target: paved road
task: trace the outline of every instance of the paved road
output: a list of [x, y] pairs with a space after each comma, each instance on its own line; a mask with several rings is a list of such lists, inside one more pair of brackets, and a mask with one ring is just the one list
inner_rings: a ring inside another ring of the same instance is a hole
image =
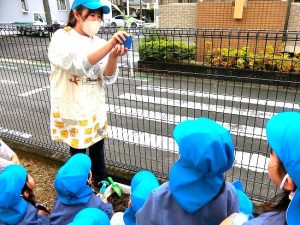
[[[235, 166], [227, 175], [230, 180], [238, 178], [243, 180], [246, 185], [246, 190], [256, 196], [273, 196], [274, 188], [270, 189], [266, 172], [267, 150], [265, 131], [265, 122], [276, 112], [293, 109], [299, 111], [300, 107], [300, 96], [297, 89], [281, 87], [271, 87], [253, 83], [248, 84], [231, 81], [224, 81], [205, 78], [184, 77], [171, 75], [167, 76], [161, 76], [150, 73], [134, 71], [132, 75], [128, 66], [128, 60], [124, 59], [118, 63], [121, 67], [120, 76], [116, 84], [107, 87], [107, 104], [110, 124], [107, 145], [107, 159], [121, 166], [127, 165], [146, 168], [163, 174], [167, 174], [172, 164], [178, 157], [178, 149], [172, 137], [172, 132], [176, 124], [183, 120], [206, 116], [217, 121], [230, 130], [234, 137], [236, 149]], [[5, 53], [1, 51], [0, 56], [0, 133], [31, 142], [39, 145], [65, 148], [67, 146], [51, 142], [49, 132], [49, 64], [39, 60], [26, 57], [20, 58], [4, 57]], [[134, 54], [136, 60], [138, 55]]]

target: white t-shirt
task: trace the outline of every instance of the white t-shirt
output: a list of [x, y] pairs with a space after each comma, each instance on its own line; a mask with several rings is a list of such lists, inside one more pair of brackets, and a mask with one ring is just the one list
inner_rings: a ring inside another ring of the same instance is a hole
[[79, 149], [86, 148], [106, 137], [107, 133], [107, 121], [105, 99], [105, 84], [111, 84], [117, 80], [118, 70], [108, 79], [103, 75], [103, 71], [108, 59], [108, 55], [95, 65], [91, 65], [87, 59], [87, 55], [104, 45], [107, 42], [97, 36], [90, 37], [84, 36], [78, 33], [73, 29], [60, 29], [53, 34], [49, 47], [48, 55], [51, 65], [50, 85], [51, 93], [51, 113], [50, 118], [51, 134], [51, 138], [56, 141], [61, 141], [66, 143], [71, 147]]
[[10, 148], [0, 139], [0, 171], [1, 173], [3, 169], [7, 166], [13, 164], [12, 159], [12, 157], [14, 153], [14, 151]]

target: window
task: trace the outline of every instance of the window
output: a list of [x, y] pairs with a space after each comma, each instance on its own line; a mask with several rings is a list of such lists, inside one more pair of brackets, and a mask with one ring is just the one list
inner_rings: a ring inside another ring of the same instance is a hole
[[23, 11], [28, 11], [28, 7], [27, 0], [21, 0], [21, 6]]
[[43, 20], [41, 16], [42, 15], [37, 14], [39, 13], [34, 13], [34, 21], [44, 22], [43, 21]]
[[66, 1], [64, 0], [57, 0], [57, 4], [58, 10], [67, 10], [66, 5]]

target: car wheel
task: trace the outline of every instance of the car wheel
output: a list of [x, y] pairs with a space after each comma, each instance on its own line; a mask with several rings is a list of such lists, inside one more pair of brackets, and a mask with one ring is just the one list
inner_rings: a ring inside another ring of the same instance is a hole
[[114, 22], [112, 22], [111, 25], [111, 27], [116, 28], [117, 26], [118, 25]]
[[131, 25], [131, 28], [136, 28], [137, 26], [137, 25], [134, 21]]

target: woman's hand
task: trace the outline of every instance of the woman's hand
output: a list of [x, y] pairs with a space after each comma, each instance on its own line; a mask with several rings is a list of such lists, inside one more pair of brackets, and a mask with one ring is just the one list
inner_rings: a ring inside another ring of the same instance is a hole
[[118, 45], [119, 44], [123, 44], [126, 39], [126, 37], [131, 36], [126, 32], [122, 31], [118, 31], [118, 32], [114, 34], [110, 40], [110, 41], [113, 45], [114, 47]]
[[111, 56], [116, 57], [125, 55], [127, 53], [128, 49], [123, 46], [125, 45], [117, 44], [112, 50], [110, 53]]

